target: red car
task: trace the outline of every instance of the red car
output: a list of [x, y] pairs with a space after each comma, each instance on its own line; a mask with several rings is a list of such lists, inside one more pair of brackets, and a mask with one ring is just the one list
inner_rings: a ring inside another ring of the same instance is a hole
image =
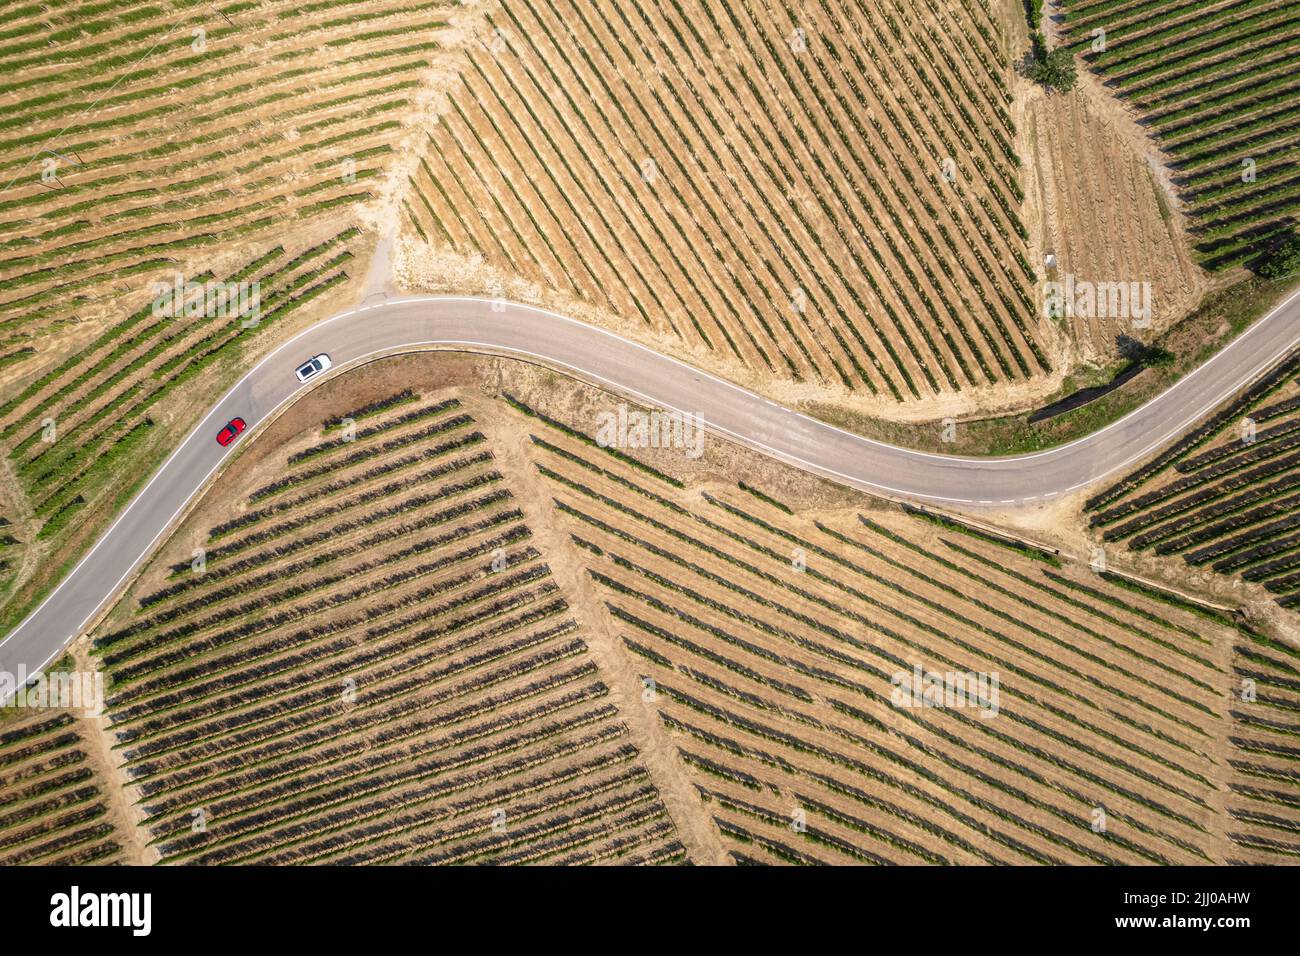
[[219, 433], [216, 440], [221, 446], [225, 447], [230, 445], [246, 427], [246, 423], [241, 417], [236, 417], [231, 420]]

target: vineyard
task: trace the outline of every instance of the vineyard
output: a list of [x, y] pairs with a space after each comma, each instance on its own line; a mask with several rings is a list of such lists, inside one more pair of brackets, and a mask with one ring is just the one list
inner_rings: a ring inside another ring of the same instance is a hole
[[1129, 549], [1159, 556], [1180, 556], [1187, 566], [1233, 576], [1256, 587], [1288, 609], [1300, 607], [1300, 379], [1300, 353], [1295, 353], [1148, 463], [1095, 494], [1087, 503], [1092, 525], [1106, 542], [1125, 542]]
[[193, 0], [84, 2], [62, 0], [7, 8], [0, 60], [7, 78], [0, 86], [0, 283], [0, 347], [18, 343], [39, 349], [23, 363], [42, 362], [48, 338], [82, 347], [92, 327], [115, 322], [146, 299], [151, 280], [179, 270], [191, 277], [290, 231], [323, 240], [355, 215], [355, 205], [373, 199], [384, 161], [401, 134], [400, 111], [407, 109], [455, 3], [451, 0], [407, 3], [334, 0], [310, 4], [234, 2], [218, 7]]
[[1231, 820], [1227, 835], [1234, 845], [1228, 861], [1259, 864], [1296, 863], [1300, 857], [1300, 793], [1296, 793], [1297, 753], [1295, 742], [1300, 704], [1300, 654], [1292, 647], [1247, 633], [1234, 649], [1233, 668], [1239, 687], [1233, 706], [1230, 744], [1227, 812]]
[[[1005, 25], [986, 1], [821, 0], [799, 5], [670, 0], [610, 3], [598, 13], [571, 0], [330, 0], [309, 4], [51, 0], [12, 8], [0, 41], [0, 211], [0, 439], [15, 485], [0, 551], [0, 628], [12, 625], [90, 543], [219, 390], [278, 340], [390, 279], [415, 289], [512, 295], [548, 303], [813, 411], [919, 416], [1010, 407], [1053, 388], [1071, 364], [1113, 358], [1113, 330], [1086, 318], [1058, 327], [1040, 314], [1035, 228], [1071, 236], [1057, 251], [1070, 269], [1154, 271], [1162, 319], [1194, 302], [1201, 282], [1134, 162], [1112, 141], [1100, 167], [1074, 155], [1076, 126], [1105, 128], [1105, 117], [1078, 116], [1055, 102], [1022, 113], [1013, 95]], [[158, 314], [156, 283], [172, 280], [259, 289], [258, 321]], [[1141, 211], [1131, 224], [1090, 207], [1115, 183]], [[1277, 5], [1246, 3], [1261, 28], [1282, 23]], [[1106, 62], [1126, 63], [1123, 23]], [[1023, 170], [1016, 145], [1028, 135], [1038, 149]], [[1282, 162], [1259, 159], [1259, 193]], [[1091, 248], [1093, 235], [1114, 236], [1114, 257]], [[1132, 6], [1111, 0], [1079, 21]], [[1273, 104], [1274, 87], [1241, 103]]]
[[4, 342], [33, 342], [83, 318], [99, 298], [147, 288], [152, 277], [204, 263], [292, 228], [311, 234], [371, 197], [380, 157], [391, 152], [400, 124], [392, 118], [408, 105], [452, 3], [356, 3], [346, 0], [312, 4], [235, 3], [216, 8], [189, 0], [152, 4], [115, 0], [93, 6], [65, 1], [9, 8], [0, 60], [9, 78], [0, 88], [0, 173], [4, 173], [0, 261], [5, 290], [0, 319]]
[[[741, 491], [680, 495], [671, 483], [634, 472], [558, 432], [534, 433], [538, 471], [552, 483], [555, 510], [585, 557], [613, 638], [635, 657], [659, 718], [735, 863], [1187, 863], [1216, 861], [1215, 777], [1221, 772], [1210, 752], [1223, 723], [1224, 627], [1207, 627], [1187, 612], [1139, 599], [1043, 552], [1008, 552], [1003, 546], [896, 512], [840, 515], [825, 521], [790, 516], [778, 504]], [[1001, 674], [1001, 704], [992, 720], [973, 710], [899, 707], [891, 701], [891, 679], [919, 664], [929, 670]]]
[[150, 302], [0, 403], [0, 440], [10, 449], [11, 467], [34, 513], [24, 536], [44, 549], [43, 574], [27, 581], [27, 594], [63, 564], [63, 556], [78, 548], [131, 493], [150, 468], [140, 463], [159, 460], [179, 439], [200, 406], [186, 399], [186, 394], [211, 395], [245, 365], [261, 336], [276, 328], [324, 294], [349, 281], [348, 266], [360, 233], [352, 227], [292, 255], [280, 244], [219, 279], [224, 282], [258, 282], [261, 312], [255, 325], [235, 319], [157, 315]]
[[0, 865], [46, 864], [53, 865], [101, 865], [123, 862], [123, 831], [111, 814], [105, 793], [105, 782], [88, 753], [86, 734], [97, 733], [67, 711], [34, 711], [29, 715], [0, 718]]
[[[1300, 127], [1300, 84], [1294, 74], [1300, 51], [1300, 9], [1280, 0], [1181, 0], [1158, 4], [1143, 0], [1064, 0], [1065, 40], [1134, 109], [1167, 158], [1193, 223], [1195, 247], [1201, 263], [1211, 271], [1257, 260], [1274, 239], [1293, 225], [1300, 207], [1300, 183], [1293, 154]], [[1097, 50], [1098, 30], [1104, 31], [1105, 50]]]
[[[610, 398], [592, 387], [559, 390], [546, 372], [506, 360], [441, 354], [392, 359], [328, 382], [242, 451], [239, 470], [209, 493], [92, 637], [93, 652], [109, 681], [108, 727], [146, 843], [164, 863], [458, 863], [1161, 864], [1286, 862], [1299, 851], [1293, 736], [1300, 651], [1229, 616], [1124, 576], [933, 513], [883, 504], [829, 486], [714, 440], [698, 462], [673, 449], [601, 448], [587, 428]], [[920, 674], [985, 681], [970, 706], [898, 696]]]
[[[485, 14], [488, 28], [465, 48], [427, 135], [425, 154], [410, 178], [405, 211], [409, 273], [432, 289], [463, 283], [465, 261], [484, 263], [502, 291], [509, 282], [553, 291], [595, 318], [734, 374], [894, 402], [956, 392], [990, 394], [995, 385], [1029, 382], [1051, 371], [1050, 349], [1033, 290], [1036, 279], [1018, 209], [1023, 198], [1000, 29], [981, 0], [960, 0], [939, 14], [915, 0], [820, 0], [798, 8], [763, 3], [730, 5], [703, 0], [608, 3], [599, 15], [570, 0], [506, 0]], [[449, 261], [449, 276], [439, 279], [435, 263]]]
[[[108, 690], [102, 721], [55, 709], [0, 709], [0, 865], [55, 864], [1183, 865], [1296, 863], [1300, 853], [1300, 652], [1289, 636], [1300, 601], [1300, 350], [1287, 357], [1150, 460], [1094, 489], [1068, 530], [1093, 550], [1090, 562], [962, 519], [853, 492], [710, 434], [698, 449], [605, 447], [594, 436], [622, 399], [543, 367], [495, 355], [434, 351], [387, 357], [319, 382], [243, 438], [117, 601], [63, 659], [97, 670]], [[1300, 7], [1276, 0], [1061, 0], [1054, 31], [1139, 116], [1173, 174], [1168, 190], [1111, 101], [1013, 91], [1007, 11], [987, 0], [746, 0], [324, 0], [295, 6], [280, 0], [15, 0], [0, 35], [0, 637], [64, 574], [223, 391], [279, 341], [383, 288], [524, 298], [612, 330], [806, 411], [889, 418], [1004, 411], [1103, 367], [1117, 348], [1110, 318], [1046, 319], [1038, 283], [1064, 274], [1151, 277], [1164, 320], [1192, 311], [1220, 270], [1254, 263], [1298, 218]], [[160, 305], [170, 282], [254, 293], [251, 314]], [[1028, 516], [1062, 540], [1049, 507]], [[1232, 611], [1190, 595], [1234, 593]]]
[[107, 707], [117, 748], [145, 813], [148, 841], [166, 863], [661, 863], [681, 859], [685, 850], [582, 634], [483, 431], [456, 398], [435, 399], [407, 391], [378, 398], [321, 424], [287, 458], [274, 451], [275, 480], [251, 484], [235, 516], [211, 526], [200, 553], [158, 563], [138, 589], [138, 613], [97, 633], [93, 646], [113, 683]]
[[[0, 53], [0, 275], [0, 445], [11, 459], [22, 501], [19, 537], [39, 552], [0, 606], [5, 628], [78, 554], [212, 397], [253, 356], [314, 315], [338, 311], [364, 274], [374, 239], [369, 220], [390, 189], [391, 168], [411, 140], [409, 120], [428, 84], [431, 59], [455, 42], [464, 9], [456, 0], [333, 0], [296, 6], [279, 0], [228, 3], [53, 0], [7, 8]], [[243, 328], [243, 315], [207, 315], [158, 318], [157, 283], [260, 285], [260, 322]]]

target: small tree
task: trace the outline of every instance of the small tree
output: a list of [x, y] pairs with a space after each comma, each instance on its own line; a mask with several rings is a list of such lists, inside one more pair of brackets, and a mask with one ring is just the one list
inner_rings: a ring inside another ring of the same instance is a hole
[[1073, 56], [1067, 48], [1061, 47], [1049, 50], [1045, 39], [1041, 33], [1036, 33], [1033, 38], [1033, 47], [1027, 72], [1029, 78], [1049, 88], [1065, 93], [1073, 89], [1077, 81], [1077, 67]]
[[1258, 274], [1265, 278], [1272, 279], [1284, 277], [1300, 271], [1300, 235], [1293, 231], [1265, 257], [1258, 269]]
[[1176, 357], [1174, 353], [1160, 345], [1152, 344], [1145, 348], [1142, 362], [1145, 366], [1155, 368], [1167, 367], [1174, 364]]
[[1024, 0], [1025, 4], [1027, 17], [1030, 29], [1037, 32], [1040, 29], [1042, 20], [1042, 0]]

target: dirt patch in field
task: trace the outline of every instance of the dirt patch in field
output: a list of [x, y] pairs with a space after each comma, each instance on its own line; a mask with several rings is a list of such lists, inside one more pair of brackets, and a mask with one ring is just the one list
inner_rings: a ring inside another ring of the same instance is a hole
[[[1139, 153], [1120, 127], [1133, 121], [1114, 103], [1101, 99], [1106, 93], [1084, 88], [1067, 95], [1047, 94], [1034, 89], [1027, 105], [1029, 178], [1034, 179], [1042, 202], [1038, 211], [1044, 276], [1061, 284], [1071, 274], [1077, 282], [1150, 284], [1152, 311], [1149, 327], [1136, 326], [1129, 317], [1073, 316], [1059, 320], [1070, 324], [1068, 340], [1075, 354], [1062, 356], [1070, 365], [1106, 365], [1120, 357], [1117, 339], [1122, 335], [1146, 341], [1192, 309], [1209, 284], [1191, 258], [1185, 225], [1176, 201], [1162, 185], [1153, 147]], [[1055, 268], [1045, 267], [1048, 253], [1055, 255]]]

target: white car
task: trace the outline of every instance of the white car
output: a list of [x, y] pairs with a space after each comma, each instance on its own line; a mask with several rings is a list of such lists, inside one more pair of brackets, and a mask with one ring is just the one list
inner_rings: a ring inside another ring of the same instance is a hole
[[331, 368], [332, 364], [330, 357], [326, 354], [319, 354], [297, 368], [295, 374], [300, 382], [305, 382], [314, 376]]

